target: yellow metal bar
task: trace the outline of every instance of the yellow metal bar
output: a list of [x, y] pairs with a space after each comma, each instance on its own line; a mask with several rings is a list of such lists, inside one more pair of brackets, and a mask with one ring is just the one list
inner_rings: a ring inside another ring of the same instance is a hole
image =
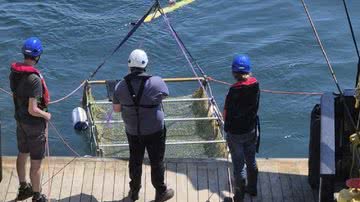
[[[178, 2], [177, 2], [173, 5], [169, 5], [168, 7], [162, 8], [162, 12], [167, 13], [172, 12], [195, 1], [196, 0], [183, 0]], [[161, 16], [161, 12], [159, 10], [148, 15], [144, 21], [145, 22], [151, 22], [152, 20], [157, 18]]]
[[[164, 78], [163, 80], [166, 82], [183, 82], [196, 81], [201, 80], [199, 81], [203, 81], [206, 79], [203, 77], [185, 77], [183, 78]], [[92, 80], [87, 82], [90, 84], [105, 84], [106, 82], [106, 80]]]

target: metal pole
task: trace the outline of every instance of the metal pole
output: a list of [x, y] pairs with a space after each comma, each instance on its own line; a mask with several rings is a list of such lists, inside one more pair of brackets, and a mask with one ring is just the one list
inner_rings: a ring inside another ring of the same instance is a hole
[[[206, 80], [202, 77], [189, 77], [187, 78], [164, 78], [163, 81], [166, 82], [184, 82], [199, 81], [199, 80], [202, 81]], [[92, 80], [87, 82], [90, 84], [105, 84], [106, 82], [106, 80]]]
[[[199, 144], [211, 144], [222, 143], [226, 143], [226, 141], [224, 140], [212, 140], [208, 141], [191, 141], [175, 142], [166, 142], [166, 145], [182, 145]], [[129, 145], [126, 143], [122, 143], [124, 144], [109, 144], [99, 145], [99, 147], [126, 147]]]
[[[166, 121], [196, 121], [213, 120], [218, 120], [218, 118], [216, 117], [203, 117], [201, 118], [173, 118], [163, 119]], [[94, 121], [94, 124], [105, 124], [120, 123], [124, 123], [124, 121], [122, 120], [113, 120], [109, 121]]]
[[[212, 99], [210, 98], [190, 98], [186, 99], [166, 99], [161, 102], [167, 103], [172, 102], [186, 102], [195, 101], [193, 102], [200, 101], [207, 101]], [[112, 104], [112, 102], [106, 101], [92, 101], [94, 102], [90, 102], [90, 104], [96, 104], [101, 105]]]

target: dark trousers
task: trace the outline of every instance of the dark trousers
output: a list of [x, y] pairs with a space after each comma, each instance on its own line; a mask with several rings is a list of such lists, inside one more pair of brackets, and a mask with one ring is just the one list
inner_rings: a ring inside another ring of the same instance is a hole
[[167, 188], [164, 182], [164, 175], [165, 171], [164, 162], [165, 144], [166, 136], [166, 130], [154, 134], [141, 136], [137, 135], [131, 135], [127, 134], [129, 145], [130, 152], [129, 169], [130, 181], [129, 185], [131, 190], [135, 191], [139, 191], [141, 187], [142, 164], [144, 159], [145, 149], [146, 149], [149, 157], [151, 168], [151, 178], [152, 184], [158, 193], [163, 193]]
[[[257, 182], [258, 170], [255, 157], [256, 153], [256, 136], [255, 132], [250, 132], [250, 133], [238, 135], [229, 133], [227, 133], [227, 141], [230, 151], [232, 159], [234, 176], [235, 178], [235, 191], [239, 189], [239, 194], [243, 197], [245, 189], [245, 181], [247, 178], [247, 186], [249, 191], [253, 192], [257, 192]], [[244, 168], [246, 163], [246, 174]]]

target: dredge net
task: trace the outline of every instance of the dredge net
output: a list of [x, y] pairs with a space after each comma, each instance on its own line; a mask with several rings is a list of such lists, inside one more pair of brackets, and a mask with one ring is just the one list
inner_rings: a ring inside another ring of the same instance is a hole
[[[165, 113], [165, 120], [167, 131], [167, 136], [166, 157], [171, 158], [210, 158], [225, 157], [226, 145], [223, 143], [210, 143], [207, 141], [221, 140], [223, 139], [221, 127], [214, 113], [214, 107], [206, 96], [204, 92], [201, 88], [187, 89], [194, 92], [188, 95], [178, 95], [168, 98], [163, 102], [163, 106]], [[96, 93], [93, 87], [87, 86], [86, 93], [88, 109], [88, 114], [91, 114], [91, 123], [94, 129], [91, 133], [94, 147], [100, 156], [109, 157], [129, 157], [129, 149], [127, 145], [127, 141], [124, 124], [122, 121], [121, 114], [112, 112], [112, 105], [108, 99], [104, 98], [104, 90], [102, 94], [97, 88]], [[169, 85], [170, 91], [173, 84]], [[200, 141], [201, 143], [193, 144]]]

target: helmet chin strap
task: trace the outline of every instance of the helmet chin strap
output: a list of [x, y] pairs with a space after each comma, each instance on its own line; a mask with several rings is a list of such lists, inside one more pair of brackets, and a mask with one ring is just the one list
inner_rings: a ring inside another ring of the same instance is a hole
[[35, 62], [35, 65], [39, 62], [40, 58], [40, 56], [38, 56], [34, 58]]

